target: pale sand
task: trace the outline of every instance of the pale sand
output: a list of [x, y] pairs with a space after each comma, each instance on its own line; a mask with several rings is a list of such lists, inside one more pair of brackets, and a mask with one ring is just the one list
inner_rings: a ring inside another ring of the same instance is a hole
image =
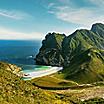
[[25, 78], [31, 78], [29, 79], [25, 79], [28, 80], [39, 77], [41, 77], [55, 73], [63, 69], [63, 67], [51, 67], [50, 69], [38, 71], [31, 72], [25, 73], [23, 73], [27, 75], [22, 77]]

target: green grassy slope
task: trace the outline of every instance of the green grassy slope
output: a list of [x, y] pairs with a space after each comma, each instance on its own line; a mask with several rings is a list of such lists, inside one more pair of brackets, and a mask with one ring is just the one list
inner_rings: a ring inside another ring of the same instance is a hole
[[55, 77], [53, 76], [55, 75], [49, 75], [47, 76], [46, 76], [38, 78], [33, 79], [31, 82], [34, 83], [39, 86], [45, 87], [58, 88], [59, 87], [60, 88], [70, 86], [75, 86], [78, 84], [72, 81], [69, 81], [65, 80]]
[[90, 49], [88, 50], [77, 56], [76, 56], [72, 59], [70, 64], [69, 67], [66, 67], [63, 72], [64, 73], [64, 77], [65, 79], [69, 79], [80, 83], [90, 83], [98, 81], [104, 81], [104, 60], [102, 55], [94, 49]]
[[0, 66], [0, 104], [71, 104], [70, 101], [69, 99], [69, 101], [67, 100], [68, 103], [67, 103], [63, 100], [60, 99], [60, 95], [59, 97], [56, 93], [54, 93], [40, 89], [39, 88], [34, 86], [30, 81], [26, 81], [28, 82], [22, 80], [10, 71], [6, 70], [8, 65], [9, 64], [3, 63], [1, 61]]
[[[41, 48], [39, 53], [36, 58], [37, 61], [38, 59], [37, 63], [48, 65], [63, 66], [64, 68], [63, 73], [57, 76], [61, 76], [62, 77], [70, 80], [70, 79], [81, 83], [91, 83], [91, 82], [104, 80], [104, 24], [98, 23], [97, 23], [93, 25], [92, 26], [91, 30], [84, 29], [76, 30], [75, 32], [68, 36], [59, 35], [53, 34], [48, 34], [43, 42], [44, 43]], [[58, 43], [60, 45], [57, 45]], [[54, 47], [52, 46], [53, 44], [54, 46]], [[56, 42], [57, 44], [55, 44]], [[59, 48], [60, 47], [62, 48]]]
[[[103, 100], [101, 97], [95, 99], [87, 100], [85, 100], [89, 98], [85, 96], [87, 95], [83, 95], [85, 92], [86, 94], [90, 93], [82, 89], [80, 90], [74, 90], [70, 91], [70, 89], [68, 90], [60, 91], [62, 90], [51, 91], [43, 90], [39, 88], [34, 86], [32, 81], [25, 81], [21, 80], [21, 78], [16, 76], [11, 69], [11, 67], [9, 71], [8, 65], [9, 64], [0, 62], [0, 104], [86, 104], [88, 102], [95, 102], [99, 103], [104, 101]], [[61, 80], [55, 79], [53, 77], [49, 79], [45, 78], [42, 80], [45, 81], [52, 80], [52, 82], [51, 84], [54, 82], [54, 86], [56, 84], [55, 81], [58, 82], [63, 81]], [[93, 97], [92, 96], [95, 90], [95, 89], [91, 88], [90, 87], [91, 91], [89, 89], [88, 91], [92, 92], [93, 93], [89, 96]], [[97, 90], [103, 91], [103, 87], [102, 87]], [[81, 101], [81, 100], [84, 96], [85, 101]], [[101, 96], [102, 93], [100, 91], [99, 95]], [[37, 81], [37, 83], [41, 83], [39, 82]], [[71, 83], [73, 82], [69, 82], [69, 84]], [[35, 80], [36, 82], [35, 78], [33, 81]], [[75, 84], [74, 82], [73, 84]], [[93, 92], [92, 90], [93, 89]], [[54, 79], [54, 81], [53, 80]]]
[[64, 39], [63, 44], [63, 55], [65, 60], [66, 60], [64, 64], [65, 64], [65, 68], [63, 72], [64, 72], [64, 78], [69, 79], [76, 81], [80, 83], [89, 83], [99, 81], [104, 81], [104, 48], [104, 37], [103, 39], [104, 31], [104, 25], [99, 23], [92, 25], [91, 32], [90, 30], [86, 30], [84, 29], [78, 30], [71, 35]]
[[82, 30], [78, 30], [71, 35], [70, 35], [66, 38], [64, 39], [62, 49], [63, 53], [62, 51], [65, 61], [66, 59], [68, 63], [68, 59], [69, 60], [74, 56], [80, 54], [85, 51], [89, 49], [90, 48], [94, 47], [100, 49], [102, 49], [102, 47], [104, 43], [104, 39], [92, 32], [93, 31], [83, 29]]

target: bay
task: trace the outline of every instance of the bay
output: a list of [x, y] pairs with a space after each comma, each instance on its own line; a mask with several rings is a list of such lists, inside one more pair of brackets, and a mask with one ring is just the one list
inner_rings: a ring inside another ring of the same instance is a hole
[[41, 46], [41, 40], [0, 40], [0, 61], [6, 62], [8, 63], [15, 64], [23, 69], [20, 71], [25, 74], [23, 75], [27, 74], [29, 76], [23, 76], [23, 78], [21, 79], [26, 80], [31, 80], [33, 78], [39, 77], [51, 74], [56, 72], [62, 69], [63, 68], [58, 67], [60, 68], [57, 67], [47, 66], [36, 65], [35, 62], [35, 60], [34, 59], [37, 54], [38, 53]]
[[20, 64], [29, 65], [33, 65], [35, 64], [35, 60], [34, 59], [39, 50], [39, 49], [41, 46], [41, 40], [0, 40], [0, 61], [8, 62], [14, 64]]

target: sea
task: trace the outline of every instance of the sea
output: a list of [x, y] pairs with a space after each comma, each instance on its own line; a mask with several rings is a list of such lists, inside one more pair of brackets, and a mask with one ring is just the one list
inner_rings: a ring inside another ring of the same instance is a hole
[[[20, 71], [25, 74], [30, 73], [37, 71], [38, 71], [37, 77], [41, 76], [45, 75], [43, 74], [48, 74], [46, 75], [50, 74], [50, 72], [50, 71], [44, 73], [43, 70], [49, 70], [53, 67], [52, 66], [48, 66], [36, 65], [36, 64], [35, 60], [34, 60], [39, 51], [40, 48], [42, 44], [40, 43], [42, 43], [41, 40], [0, 40], [0, 61], [2, 61], [8, 63], [14, 64], [20, 67], [21, 67], [22, 70]], [[25, 77], [24, 75], [22, 79], [25, 80], [30, 80], [35, 77], [37, 76], [33, 76], [33, 75], [30, 77]], [[57, 71], [59, 70], [57, 67]], [[42, 71], [42, 73], [39, 72]], [[53, 72], [53, 71], [51, 72], [52, 74]]]
[[38, 54], [39, 50], [39, 49], [41, 46], [41, 40], [0, 40], [0, 61], [6, 62], [14, 64], [18, 64], [29, 65], [35, 65], [35, 61], [34, 59], [37, 54]]

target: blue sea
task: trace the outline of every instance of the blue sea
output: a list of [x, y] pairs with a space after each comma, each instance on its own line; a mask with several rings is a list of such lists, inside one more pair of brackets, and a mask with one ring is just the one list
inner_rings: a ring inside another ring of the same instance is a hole
[[35, 60], [34, 59], [36, 55], [39, 51], [39, 49], [41, 46], [41, 40], [0, 40], [0, 61], [8, 62], [14, 64], [18, 64], [29, 65], [33, 65], [35, 64]]
[[[46, 66], [36, 65], [34, 58], [35, 58], [35, 57], [38, 53], [41, 46], [41, 42], [42, 44], [41, 40], [0, 40], [0, 61], [6, 62], [9, 63], [14, 64], [22, 68], [21, 72], [22, 71], [24, 73], [30, 73], [35, 71], [46, 70], [50, 69], [52, 67], [50, 66]], [[36, 76], [26, 77], [25, 76], [21, 79], [26, 80], [30, 80]], [[44, 73], [43, 74], [44, 76]]]

